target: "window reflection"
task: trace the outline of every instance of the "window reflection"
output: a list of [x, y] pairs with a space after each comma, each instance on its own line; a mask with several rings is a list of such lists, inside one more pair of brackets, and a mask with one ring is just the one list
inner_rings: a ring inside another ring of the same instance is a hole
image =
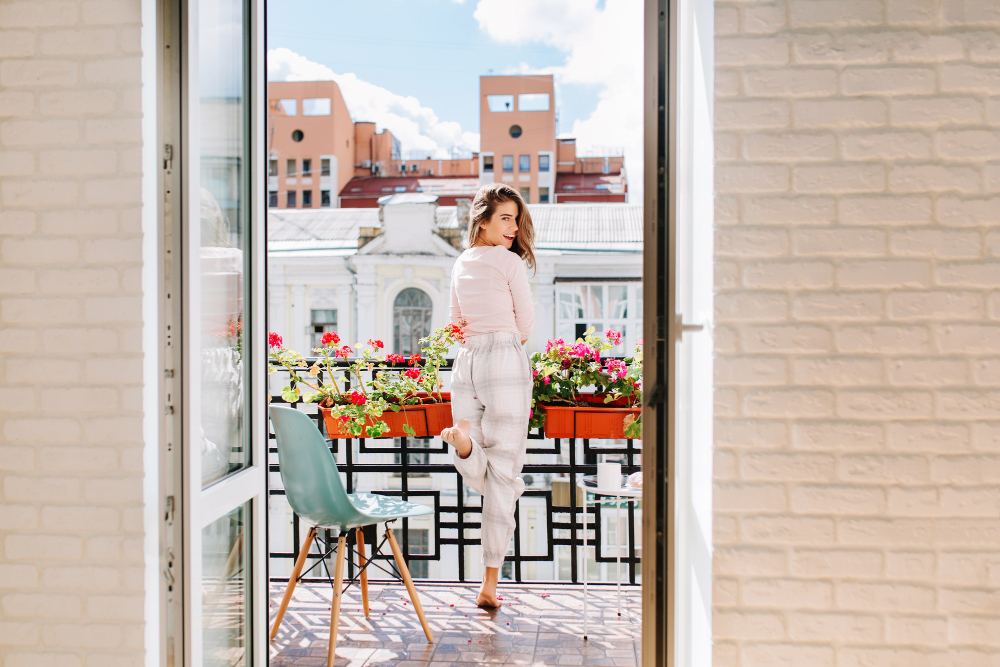
[[246, 132], [244, 9], [241, 0], [201, 0], [199, 7], [199, 64], [200, 68], [199, 133], [201, 268], [201, 420], [202, 484], [206, 485], [247, 465], [246, 429], [244, 424], [245, 362], [244, 325], [247, 210], [246, 157], [247, 147]]
[[240, 667], [247, 664], [249, 590], [248, 585], [249, 512], [247, 503], [205, 527], [202, 532], [202, 592], [203, 666], [208, 667]]

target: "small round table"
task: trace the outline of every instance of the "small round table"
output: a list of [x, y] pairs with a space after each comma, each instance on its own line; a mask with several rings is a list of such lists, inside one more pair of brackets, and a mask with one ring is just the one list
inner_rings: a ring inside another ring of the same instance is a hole
[[[587, 508], [588, 504], [598, 505], [602, 501], [598, 500], [598, 496], [614, 497], [616, 506], [616, 579], [617, 611], [621, 617], [620, 576], [621, 546], [620, 541], [620, 512], [622, 502], [637, 502], [642, 499], [643, 488], [622, 485], [619, 489], [601, 489], [596, 486], [596, 480], [586, 478], [578, 483], [578, 487], [584, 491], [583, 508], [583, 586], [584, 596], [583, 611], [584, 619], [583, 638], [587, 640], [588, 626], [587, 612], [588, 588], [588, 569], [586, 561], [586, 555], [588, 544], [588, 515]], [[598, 554], [595, 549], [595, 559]], [[596, 536], [599, 542], [600, 536]]]

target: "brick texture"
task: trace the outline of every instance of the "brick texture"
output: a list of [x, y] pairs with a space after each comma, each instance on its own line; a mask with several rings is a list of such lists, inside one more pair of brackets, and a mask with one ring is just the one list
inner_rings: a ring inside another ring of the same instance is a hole
[[951, 0], [721, 0], [716, 3], [716, 378], [714, 628], [716, 666], [994, 664], [1000, 652], [1000, 318], [1000, 174], [1000, 13], [995, 2]]
[[[138, 110], [131, 108], [140, 91], [140, 68], [133, 44], [139, 27], [139, 0], [111, 3], [86, 0], [3, 0], [0, 4], [0, 666], [85, 665], [143, 665], [142, 525], [133, 519], [142, 512], [142, 472], [129, 462], [142, 458], [141, 412], [134, 397], [142, 392], [141, 352], [126, 345], [142, 323], [138, 280], [141, 237], [135, 224], [141, 176], [134, 167], [134, 154], [141, 146]], [[969, 142], [958, 136], [949, 145], [963, 151]], [[123, 611], [110, 621], [109, 608]]]

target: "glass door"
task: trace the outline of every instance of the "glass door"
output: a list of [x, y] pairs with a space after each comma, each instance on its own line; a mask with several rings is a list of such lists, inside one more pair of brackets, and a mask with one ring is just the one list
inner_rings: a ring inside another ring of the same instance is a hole
[[179, 372], [168, 372], [179, 411], [179, 443], [167, 484], [173, 492], [167, 502], [175, 526], [167, 543], [168, 557], [181, 563], [172, 576], [178, 602], [167, 606], [168, 663], [198, 667], [234, 667], [266, 664], [267, 583], [266, 574], [266, 366], [264, 193], [262, 144], [264, 99], [262, 3], [256, 0], [179, 0], [171, 9], [179, 40], [164, 40], [165, 67], [175, 57], [176, 84], [169, 99], [178, 112], [167, 154], [179, 171], [167, 179], [166, 194], [177, 206], [177, 234], [168, 235], [168, 278], [165, 282], [170, 309], [167, 339], [179, 334]]

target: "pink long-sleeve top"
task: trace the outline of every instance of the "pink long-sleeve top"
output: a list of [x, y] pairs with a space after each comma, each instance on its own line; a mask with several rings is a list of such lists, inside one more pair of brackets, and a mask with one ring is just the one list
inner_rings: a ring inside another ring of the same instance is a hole
[[465, 250], [457, 259], [452, 271], [450, 317], [451, 322], [456, 324], [465, 319], [465, 336], [493, 332], [517, 332], [522, 340], [529, 338], [534, 325], [534, 309], [524, 261], [515, 253], [501, 246], [477, 246]]

